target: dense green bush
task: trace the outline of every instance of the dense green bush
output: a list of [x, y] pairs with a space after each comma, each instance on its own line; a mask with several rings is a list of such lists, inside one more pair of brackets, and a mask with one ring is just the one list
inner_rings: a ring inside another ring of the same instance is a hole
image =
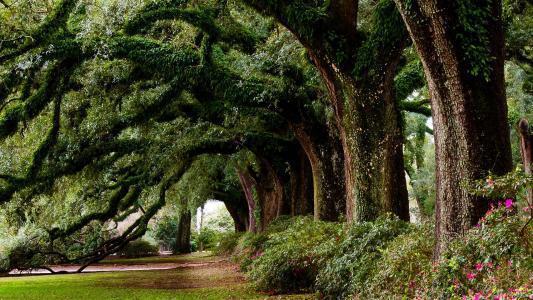
[[152, 230], [154, 238], [156, 239], [158, 243], [166, 249], [173, 250], [173, 252], [176, 248], [176, 240], [178, 228], [178, 220], [177, 216], [169, 215], [165, 215], [157, 220], [154, 225]]
[[245, 232], [239, 240], [233, 252], [233, 257], [235, 261], [239, 263], [242, 271], [248, 271], [250, 266], [255, 258], [257, 258], [263, 251], [265, 244], [268, 240], [268, 234], [264, 233], [257, 233]]
[[526, 299], [533, 294], [531, 283], [533, 276], [532, 223], [527, 224], [531, 207], [516, 204], [512, 199], [507, 199], [489, 211], [476, 227], [468, 231], [464, 237], [453, 241], [438, 263], [433, 263], [434, 231], [432, 224], [410, 224], [393, 217], [382, 217], [373, 222], [352, 225], [314, 221], [310, 218], [302, 217], [281, 220], [265, 232], [258, 234], [246, 233], [239, 236], [230, 236], [224, 247], [226, 253], [232, 252], [256, 287], [260, 290], [275, 293], [302, 291], [319, 293], [326, 299]]
[[142, 257], [153, 256], [158, 254], [158, 248], [147, 241], [140, 239], [128, 243], [126, 247], [119, 252], [119, 255], [129, 258], [135, 258]]
[[288, 228], [294, 222], [296, 218], [292, 218], [288, 216], [280, 216], [271, 223], [264, 232], [258, 233], [254, 233], [248, 232], [241, 234], [232, 251], [231, 251], [233, 260], [239, 263], [242, 271], [248, 271], [249, 267], [255, 258], [256, 259], [262, 253], [266, 243], [268, 240], [270, 235], [274, 233], [281, 232]]
[[204, 227], [200, 232], [194, 233], [191, 236], [192, 244], [194, 244], [193, 248], [196, 250], [211, 250], [216, 248], [218, 243], [223, 236], [222, 233], [207, 227]]
[[387, 299], [404, 297], [402, 298], [413, 299], [416, 291], [422, 284], [421, 279], [428, 276], [431, 270], [434, 242], [434, 228], [429, 224], [424, 224], [420, 226], [413, 226], [412, 230], [395, 238], [382, 253], [382, 257], [376, 262], [374, 271], [368, 280], [368, 284], [365, 290], [360, 291], [361, 298], [370, 299]]
[[318, 269], [318, 259], [317, 246], [332, 240], [338, 239], [342, 234], [342, 225], [336, 223], [320, 222], [314, 221], [309, 217], [298, 217], [284, 231], [270, 234], [270, 238], [266, 241], [264, 251], [256, 253], [257, 257], [253, 260], [249, 274], [251, 279], [259, 290], [268, 291], [273, 293], [277, 293], [297, 291], [308, 291], [313, 288]]
[[12, 243], [6, 251], [0, 251], [0, 273], [7, 273], [13, 269], [24, 270], [33, 269], [41, 267], [47, 263], [47, 260], [45, 256], [40, 254], [36, 254], [32, 249], [36, 247], [33, 245], [31, 240], [19, 240], [14, 243]]
[[[17, 231], [16, 235], [4, 235], [0, 231], [0, 273], [4, 273], [14, 269], [23, 270], [41, 268], [47, 265], [62, 263], [62, 256], [48, 250], [50, 246], [48, 238], [48, 233], [41, 229], [33, 223], [27, 223]], [[81, 231], [64, 238], [55, 240], [54, 247], [60, 252], [65, 253], [67, 257], [83, 255], [88, 253], [100, 245], [101, 241], [109, 236], [110, 232], [103, 230], [102, 224], [97, 223], [93, 223]]]
[[239, 242], [239, 241], [243, 234], [242, 232], [230, 232], [226, 233], [223, 233], [220, 238], [220, 240], [214, 252], [218, 255], [229, 255], [233, 254]]
[[340, 241], [339, 245], [332, 245], [332, 250], [322, 250], [321, 253], [333, 253], [332, 258], [326, 261], [323, 268], [319, 270], [316, 282], [316, 289], [323, 294], [340, 298], [346, 298], [356, 293], [361, 293], [366, 290], [369, 281], [376, 269], [378, 261], [387, 247], [396, 237], [409, 231], [412, 227], [410, 224], [393, 217], [384, 216], [379, 218], [374, 222], [367, 222], [351, 226], [346, 233], [344, 239]]

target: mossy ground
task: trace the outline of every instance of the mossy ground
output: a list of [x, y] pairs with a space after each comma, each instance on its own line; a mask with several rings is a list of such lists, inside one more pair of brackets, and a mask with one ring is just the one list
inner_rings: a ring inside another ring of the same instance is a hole
[[97, 299], [101, 300], [116, 299], [265, 299], [312, 299], [311, 295], [286, 295], [273, 297], [255, 292], [238, 272], [236, 266], [220, 258], [203, 253], [177, 256], [130, 259], [121, 259], [105, 260], [104, 264], [114, 263], [125, 264], [145, 264], [167, 262], [183, 264], [175, 269], [164, 270], [101, 272], [74, 274], [22, 276], [5, 277], [0, 278], [0, 299]]

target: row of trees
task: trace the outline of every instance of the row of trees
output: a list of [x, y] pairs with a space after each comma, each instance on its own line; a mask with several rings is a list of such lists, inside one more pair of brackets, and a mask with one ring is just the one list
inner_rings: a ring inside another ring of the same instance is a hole
[[[32, 2], [0, 3], [3, 27], [0, 31], [0, 131], [2, 162], [0, 173], [0, 199], [7, 231], [18, 238], [8, 252], [17, 254], [10, 267], [54, 261], [93, 263], [144, 234], [150, 221], [169, 198], [176, 199], [185, 218], [208, 197], [223, 200], [235, 221], [236, 230], [262, 231], [278, 215], [313, 214], [317, 220], [337, 220], [344, 217], [351, 222], [369, 221], [388, 211], [407, 221], [409, 212], [404, 155], [405, 111], [425, 116], [417, 130], [435, 135], [437, 257], [449, 241], [474, 225], [487, 209], [491, 200], [469, 194], [466, 183], [490, 174], [502, 175], [512, 168], [503, 68], [506, 57], [529, 63], [526, 45], [504, 52], [504, 21], [501, 1], [382, 0], [378, 1], [200, 1], [166, 0], [146, 2], [130, 0], [104, 1], [62, 0], [37, 4]], [[119, 236], [108, 233], [116, 223], [139, 211], [142, 216]], [[527, 13], [529, 3], [506, 3], [510, 25], [514, 16]], [[424, 119], [433, 116], [433, 131], [425, 126]]]

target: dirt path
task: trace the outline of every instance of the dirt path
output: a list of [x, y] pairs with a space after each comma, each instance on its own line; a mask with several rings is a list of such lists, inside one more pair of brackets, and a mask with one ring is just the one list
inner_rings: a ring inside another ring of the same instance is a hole
[[[138, 271], [159, 270], [164, 270], [182, 268], [187, 268], [208, 267], [217, 268], [216, 264], [227, 262], [224, 258], [213, 256], [207, 252], [205, 253], [193, 254], [182, 256], [174, 256], [170, 255], [133, 259], [120, 259], [115, 258], [107, 259], [95, 264], [89, 266], [82, 271], [83, 273], [96, 272]], [[56, 272], [62, 272], [75, 273], [80, 267], [80, 265], [50, 265], [49, 268]], [[19, 270], [15, 269], [10, 272], [9, 275], [46, 274], [51, 274], [49, 270], [45, 269]]]

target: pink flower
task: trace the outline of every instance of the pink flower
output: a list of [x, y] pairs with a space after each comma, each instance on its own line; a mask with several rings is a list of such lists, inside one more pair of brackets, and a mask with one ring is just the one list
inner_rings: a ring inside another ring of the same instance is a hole
[[483, 265], [482, 263], [478, 263], [475, 265], [475, 268], [477, 271], [481, 271], [483, 269]]
[[474, 280], [476, 278], [476, 274], [474, 273], [468, 273], [467, 275], [467, 279], [470, 280]]
[[489, 268], [493, 268], [493, 262], [489, 261], [490, 262], [486, 263], [486, 266]]
[[513, 199], [509, 198], [505, 200], [505, 206], [507, 209], [511, 209], [513, 205]]
[[476, 293], [473, 298], [473, 300], [480, 300], [481, 298], [481, 294], [480, 293]]

